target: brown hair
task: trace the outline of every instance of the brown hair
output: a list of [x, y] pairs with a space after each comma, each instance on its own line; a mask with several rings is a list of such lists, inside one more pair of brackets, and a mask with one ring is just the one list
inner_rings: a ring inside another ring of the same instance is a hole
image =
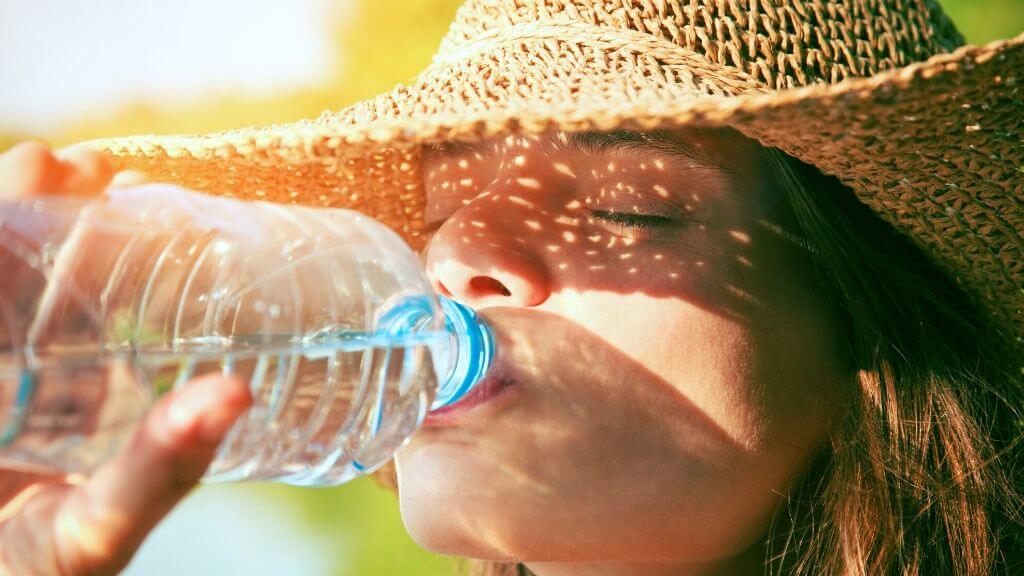
[[[1024, 573], [1024, 528], [1019, 474], [1024, 463], [1021, 438], [1024, 427], [1024, 369], [1012, 343], [1005, 342], [954, 281], [939, 270], [914, 244], [856, 199], [850, 187], [775, 149], [764, 149], [770, 175], [795, 218], [822, 285], [838, 313], [855, 375], [845, 417], [834, 429], [830, 443], [780, 504], [768, 538], [765, 574], [784, 576], [879, 576], [1007, 576]], [[469, 560], [461, 569], [471, 576], [517, 576], [530, 574], [521, 564]]]

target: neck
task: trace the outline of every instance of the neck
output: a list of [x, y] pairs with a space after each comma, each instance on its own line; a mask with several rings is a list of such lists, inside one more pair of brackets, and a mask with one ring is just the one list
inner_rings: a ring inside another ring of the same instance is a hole
[[528, 562], [524, 565], [536, 576], [763, 576], [766, 572], [764, 565], [764, 545], [756, 545], [739, 555], [711, 562], [663, 561], [587, 562], [568, 562], [554, 563]]

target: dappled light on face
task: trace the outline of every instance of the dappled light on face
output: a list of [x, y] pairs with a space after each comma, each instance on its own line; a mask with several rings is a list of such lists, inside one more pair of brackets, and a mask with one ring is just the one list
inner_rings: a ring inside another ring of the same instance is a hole
[[[428, 251], [435, 272], [443, 261], [457, 261], [460, 266], [485, 270], [503, 285], [543, 282], [544, 288], [529, 288], [550, 295], [563, 290], [638, 293], [683, 300], [748, 323], [767, 313], [771, 300], [758, 297], [757, 275], [773, 267], [758, 264], [778, 241], [770, 229], [751, 225], [765, 218], [743, 205], [745, 191], [733, 183], [731, 172], [667, 151], [664, 141], [645, 149], [641, 139], [623, 145], [589, 133], [584, 140], [561, 132], [536, 136], [508, 136], [479, 143], [440, 146], [425, 153], [426, 222], [432, 236]], [[455, 296], [474, 306], [508, 305], [516, 296], [472, 290], [452, 279], [445, 283]], [[691, 142], [691, 148], [708, 155], [711, 147]]]
[[[670, 151], [668, 141], [622, 134], [585, 136], [557, 134], [531, 138], [507, 137], [466, 145], [443, 146], [425, 153], [422, 173], [427, 194], [425, 265], [436, 290], [482, 311], [495, 328], [497, 356], [522, 395], [490, 412], [418, 433], [400, 457], [404, 498], [441, 502], [446, 523], [465, 523], [464, 534], [485, 536], [492, 549], [515, 549], [520, 527], [579, 525], [599, 501], [606, 510], [620, 505], [620, 498], [605, 504], [605, 493], [629, 493], [623, 505], [642, 497], [622, 470], [643, 470], [645, 483], [675, 487], [652, 496], [647, 511], [670, 508], [708, 512], [688, 485], [725, 480], [722, 463], [742, 460], [759, 438], [723, 424], [739, 402], [731, 394], [765, 341], [804, 343], [789, 336], [796, 323], [784, 316], [807, 301], [783, 299], [806, 254], [789, 233], [788, 221], [761, 207], [769, 203], [752, 155], [728, 158], [711, 144], [701, 149], [698, 136], [684, 142], [701, 161]], [[612, 510], [609, 516], [628, 517], [635, 509]], [[667, 460], [662, 478], [649, 478]]]

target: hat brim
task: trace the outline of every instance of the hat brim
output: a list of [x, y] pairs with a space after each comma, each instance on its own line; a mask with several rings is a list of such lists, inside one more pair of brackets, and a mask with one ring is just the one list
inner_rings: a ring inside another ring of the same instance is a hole
[[[422, 145], [445, 141], [470, 141], [512, 133], [624, 129], [646, 130], [676, 127], [730, 127], [838, 177], [884, 219], [909, 236], [976, 299], [1019, 350], [1024, 340], [1024, 35], [982, 46], [966, 46], [915, 64], [863, 78], [767, 92], [741, 72], [679, 49], [668, 63], [651, 57], [631, 38], [614, 49], [635, 51], [635, 57], [617, 59], [617, 68], [603, 68], [577, 46], [564, 46], [563, 54], [580, 62], [555, 77], [540, 64], [532, 74], [510, 65], [503, 50], [529, 50], [529, 43], [497, 44], [436, 63], [412, 83], [315, 120], [196, 136], [140, 136], [88, 142], [112, 154], [117, 168], [143, 170], [154, 180], [172, 182], [217, 195], [355, 209], [381, 220], [419, 248], [425, 201], [418, 161]], [[542, 37], [536, 42], [561, 42], [556, 38]]]

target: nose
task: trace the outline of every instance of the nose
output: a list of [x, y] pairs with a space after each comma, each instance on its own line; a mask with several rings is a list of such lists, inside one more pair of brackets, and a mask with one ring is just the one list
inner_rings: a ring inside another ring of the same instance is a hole
[[[483, 220], [479, 212], [463, 210], [450, 217], [436, 232], [427, 248], [426, 269], [433, 288], [439, 293], [477, 309], [492, 306], [507, 306], [530, 307], [541, 305], [551, 295], [550, 280], [543, 260], [533, 254], [529, 243], [522, 244], [514, 242], [515, 234], [506, 228], [491, 224], [495, 219]], [[487, 222], [485, 229], [481, 231], [467, 224], [471, 220], [478, 223]]]

